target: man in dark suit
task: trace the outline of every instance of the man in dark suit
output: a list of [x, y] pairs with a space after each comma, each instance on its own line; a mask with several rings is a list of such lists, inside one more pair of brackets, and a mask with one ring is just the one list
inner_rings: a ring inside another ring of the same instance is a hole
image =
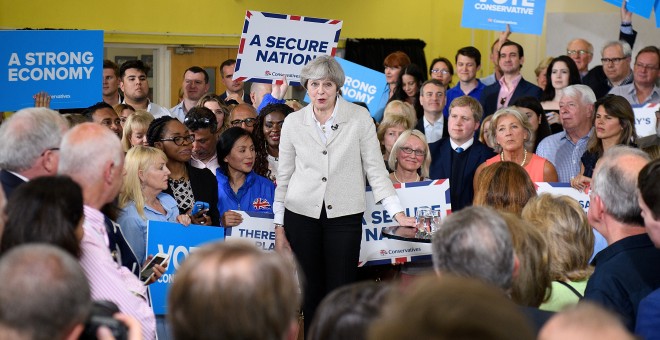
[[423, 117], [420, 118], [415, 128], [424, 133], [428, 143], [432, 143], [448, 136], [447, 127], [442, 111], [446, 102], [446, 87], [436, 79], [430, 79], [423, 83], [420, 89], [420, 103], [424, 111]]
[[246, 103], [252, 106], [252, 101], [249, 92], [245, 91], [244, 86], [244, 82], [241, 80], [232, 80], [236, 64], [236, 60], [232, 59], [227, 59], [220, 66], [221, 76], [221, 80], [226, 87], [226, 91], [219, 95], [219, 99], [225, 102], [233, 100], [239, 103]]
[[454, 212], [472, 204], [474, 194], [473, 185], [473, 179], [477, 167], [495, 154], [491, 149], [474, 138], [474, 134], [479, 128], [483, 112], [481, 106], [477, 100], [468, 96], [462, 96], [453, 100], [449, 108], [448, 129], [449, 137], [429, 145], [432, 160], [430, 171], [430, 177], [434, 179], [443, 179], [448, 178], [450, 182], [450, 196], [452, 208]]
[[59, 148], [62, 136], [68, 128], [66, 121], [55, 111], [45, 108], [27, 108], [18, 111], [0, 126], [0, 169], [0, 179], [5, 195], [9, 198], [16, 187], [36, 177], [56, 175], [59, 159]]
[[498, 65], [504, 74], [499, 81], [486, 87], [481, 94], [480, 101], [484, 111], [484, 117], [492, 114], [500, 108], [509, 106], [509, 103], [513, 103], [518, 98], [526, 96], [532, 96], [539, 99], [543, 91], [537, 86], [523, 79], [520, 71], [524, 62], [524, 51], [521, 45], [512, 41], [506, 41], [500, 48]]

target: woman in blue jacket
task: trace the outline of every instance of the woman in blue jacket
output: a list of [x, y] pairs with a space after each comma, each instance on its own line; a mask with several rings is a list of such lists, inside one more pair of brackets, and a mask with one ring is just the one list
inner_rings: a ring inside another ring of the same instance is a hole
[[243, 221], [241, 215], [231, 210], [272, 213], [272, 208], [275, 186], [270, 180], [257, 174], [253, 171], [256, 155], [253, 137], [249, 132], [239, 127], [232, 127], [223, 132], [217, 144], [217, 157], [220, 167], [216, 175], [218, 184], [218, 208], [221, 218], [221, 225], [225, 227], [232, 227], [238, 225]]

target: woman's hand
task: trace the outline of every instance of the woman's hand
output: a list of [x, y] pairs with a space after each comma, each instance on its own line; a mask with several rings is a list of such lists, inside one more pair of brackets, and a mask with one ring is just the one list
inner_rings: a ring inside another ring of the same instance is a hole
[[578, 175], [574, 177], [570, 180], [570, 182], [571, 186], [581, 192], [585, 192], [586, 189], [590, 187], [591, 179], [591, 178], [583, 176], [584, 175]]
[[288, 84], [286, 78], [286, 76], [283, 76], [281, 81], [283, 82], [281, 84], [277, 84], [278, 81], [274, 80], [272, 86], [271, 96], [279, 100], [283, 99], [286, 93], [288, 88]]
[[41, 107], [50, 108], [50, 103], [51, 99], [50, 95], [46, 92], [42, 91], [43, 92], [39, 92], [34, 95], [33, 96], [34, 102], [34, 106], [37, 107]]
[[275, 230], [275, 250], [280, 253], [290, 253], [293, 251], [292, 250], [289, 243], [287, 238], [286, 237], [285, 232], [283, 227], [276, 227]]
[[400, 226], [414, 227], [415, 223], [415, 218], [413, 217], [406, 216], [405, 213], [401, 212], [394, 215], [395, 219]]
[[197, 214], [193, 215], [191, 214], [192, 210], [192, 208], [186, 213], [190, 216], [191, 222], [192, 224], [201, 225], [211, 225], [211, 221], [210, 216], [206, 215], [208, 211], [208, 209], [202, 210], [197, 213]]
[[176, 219], [178, 223], [185, 225], [183, 226], [188, 226], [190, 225], [192, 221], [190, 216], [186, 214], [180, 214], [182, 215], [178, 215]]
[[222, 215], [221, 220], [222, 226], [227, 227], [233, 227], [238, 225], [242, 223], [243, 222], [243, 218], [242, 217], [239, 213], [232, 211], [227, 211]]

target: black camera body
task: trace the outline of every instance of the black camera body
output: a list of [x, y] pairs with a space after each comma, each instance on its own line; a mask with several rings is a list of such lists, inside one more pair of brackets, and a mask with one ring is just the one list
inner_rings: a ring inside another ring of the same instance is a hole
[[84, 340], [92, 340], [97, 339], [96, 334], [99, 327], [104, 326], [110, 330], [115, 339], [120, 340], [126, 340], [128, 337], [128, 329], [126, 325], [120, 321], [113, 318], [114, 314], [120, 312], [116, 304], [105, 300], [93, 301], [93, 303], [91, 312], [86, 322], [84, 330], [79, 339]]

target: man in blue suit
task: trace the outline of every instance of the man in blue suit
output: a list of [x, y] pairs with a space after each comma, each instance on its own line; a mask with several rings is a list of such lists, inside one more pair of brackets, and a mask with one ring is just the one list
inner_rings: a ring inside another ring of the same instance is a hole
[[493, 84], [486, 87], [481, 94], [480, 101], [484, 111], [484, 117], [492, 114], [500, 108], [509, 106], [509, 103], [513, 103], [518, 98], [526, 96], [532, 96], [539, 99], [543, 91], [537, 86], [523, 79], [520, 71], [524, 62], [524, 51], [522, 46], [512, 41], [506, 41], [500, 48], [498, 63], [503, 75], [499, 80]]
[[454, 212], [472, 204], [474, 194], [473, 183], [474, 174], [479, 165], [496, 154], [491, 149], [474, 138], [475, 131], [479, 129], [483, 109], [477, 100], [469, 96], [462, 96], [453, 100], [449, 107], [448, 130], [449, 137], [429, 145], [432, 160], [429, 176], [433, 179], [450, 179], [450, 196], [452, 208]]

